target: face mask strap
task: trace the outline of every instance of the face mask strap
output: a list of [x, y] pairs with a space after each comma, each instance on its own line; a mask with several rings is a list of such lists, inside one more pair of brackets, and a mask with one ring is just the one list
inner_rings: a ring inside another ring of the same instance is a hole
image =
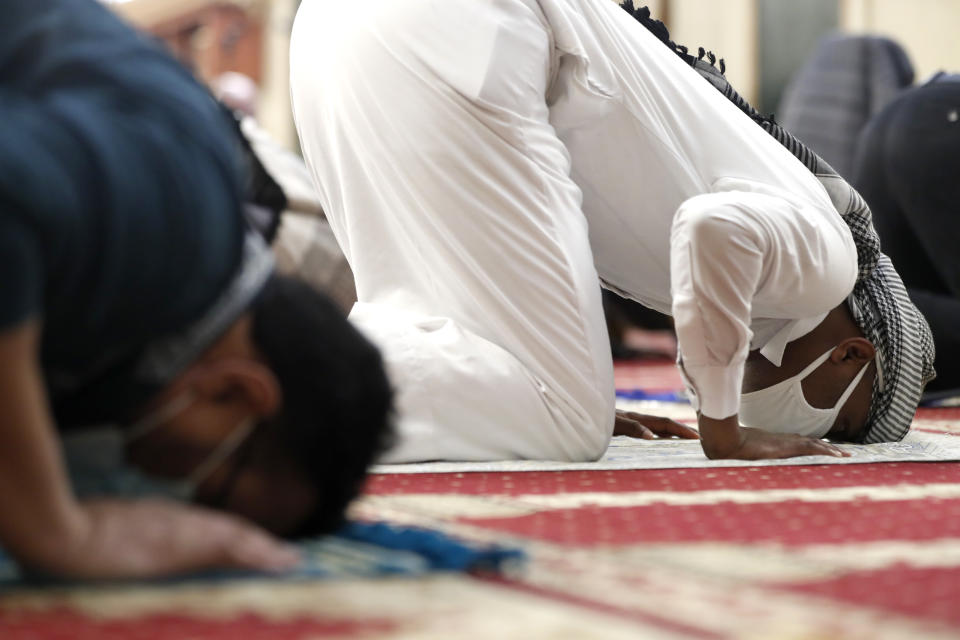
[[187, 477], [186, 481], [197, 487], [204, 481], [249, 438], [256, 426], [256, 419], [248, 418], [243, 421], [226, 437], [219, 444], [203, 463], [202, 463]]
[[205, 504], [213, 508], [226, 509], [228, 499], [233, 493], [239, 477], [247, 466], [252, 455], [255, 441], [253, 436], [245, 440], [236, 451], [236, 460], [230, 469], [229, 474], [219, 488], [217, 492], [211, 500]]
[[848, 386], [836, 404], [834, 408], [838, 410], [843, 407], [863, 377], [869, 365], [868, 361], [860, 370], [853, 380]]
[[832, 352], [837, 346], [832, 347], [812, 362], [798, 374], [790, 379], [804, 380], [816, 370], [820, 366], [829, 359]]
[[833, 347], [813, 361], [798, 373], [773, 385], [741, 394], [741, 398], [752, 398], [769, 395], [777, 392], [777, 390], [793, 385], [795, 382], [804, 380], [808, 376], [827, 360], [835, 347]]
[[125, 430], [124, 439], [125, 444], [129, 444], [149, 434], [181, 413], [197, 399], [194, 391], [189, 390], [176, 397], [163, 407], [139, 420]]

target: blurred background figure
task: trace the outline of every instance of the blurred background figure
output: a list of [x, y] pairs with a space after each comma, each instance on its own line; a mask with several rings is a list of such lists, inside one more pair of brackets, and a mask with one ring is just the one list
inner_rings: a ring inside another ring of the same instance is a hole
[[778, 111], [779, 121], [785, 128], [812, 148], [842, 176], [850, 181], [860, 134], [870, 118], [880, 111], [905, 88], [912, 84], [914, 76], [913, 67], [904, 49], [894, 41], [886, 37], [831, 35], [822, 40], [785, 92]]
[[[300, 156], [279, 141], [257, 121], [261, 92], [255, 80], [244, 72], [230, 70], [221, 72], [209, 82], [216, 98], [232, 111], [239, 122], [241, 131], [268, 175], [282, 191], [282, 220], [272, 244], [277, 260], [278, 272], [295, 276], [329, 295], [346, 314], [357, 298], [352, 272], [326, 220], [310, 176]], [[237, 21], [236, 8], [219, 6], [213, 3], [206, 13], [194, 14], [197, 20], [214, 20], [226, 15]], [[259, 39], [259, 30], [242, 21], [243, 29], [234, 28], [234, 33], [247, 33], [247, 37]], [[187, 54], [187, 65], [196, 66], [193, 58]], [[236, 42], [231, 47], [240, 47]], [[247, 70], [253, 72], [248, 63]]]
[[[260, 165], [266, 175], [260, 174], [260, 181], [268, 185], [252, 185], [262, 196], [263, 204], [272, 209], [281, 210], [280, 221], [272, 246], [277, 259], [277, 268], [283, 274], [295, 276], [330, 296], [346, 314], [357, 299], [353, 274], [324, 216], [323, 210], [308, 170], [300, 156], [286, 148], [261, 126], [256, 118], [259, 90], [253, 79], [243, 73], [228, 71], [217, 76], [212, 87], [215, 96], [232, 111], [239, 124], [241, 134], [247, 141], [253, 154], [248, 161]], [[268, 193], [273, 188], [279, 189], [280, 193]]]
[[241, 120], [241, 130], [266, 170], [282, 189], [286, 204], [276, 236], [272, 243], [279, 272], [296, 277], [328, 295], [346, 315], [357, 299], [353, 273], [326, 219], [310, 175], [301, 157], [278, 144], [251, 116]]
[[960, 75], [940, 74], [924, 84], [902, 94], [871, 120], [862, 137], [853, 173], [853, 183], [872, 207], [875, 224], [886, 251], [898, 266], [911, 297], [927, 318], [936, 342], [938, 377], [929, 387], [930, 392], [960, 389], [960, 254], [956, 248], [960, 235], [960, 179]]
[[234, 111], [246, 117], [251, 117], [255, 118], [259, 99], [259, 89], [253, 79], [245, 74], [234, 71], [227, 71], [216, 77], [212, 84], [214, 95], [223, 103]]

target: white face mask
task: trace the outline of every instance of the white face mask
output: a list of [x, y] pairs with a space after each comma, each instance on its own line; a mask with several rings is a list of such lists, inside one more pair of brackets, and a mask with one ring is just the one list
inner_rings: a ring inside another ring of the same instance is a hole
[[[249, 438], [256, 425], [256, 421], [253, 417], [242, 420], [187, 477], [173, 480], [163, 479], [155, 479], [169, 486], [177, 498], [188, 500], [193, 498], [198, 487], [231, 455]], [[125, 430], [124, 445], [128, 445], [152, 432], [177, 416], [196, 400], [195, 394], [189, 391], [176, 397], [152, 413], [145, 416]], [[148, 475], [141, 472], [144, 477]]]
[[742, 394], [738, 420], [743, 426], [781, 433], [790, 433], [820, 438], [826, 435], [833, 425], [839, 412], [866, 372], [867, 365], [863, 366], [833, 408], [822, 409], [811, 406], [803, 396], [802, 381], [828, 359], [834, 348], [832, 348], [796, 375], [764, 389]]
[[195, 486], [186, 480], [161, 478], [141, 471], [127, 464], [124, 453], [124, 434], [118, 426], [103, 426], [65, 434], [62, 438], [63, 451], [74, 493], [81, 499], [104, 496], [128, 498], [160, 497], [177, 500], [190, 501], [195, 492]]
[[61, 439], [64, 455], [74, 492], [82, 499], [100, 496], [110, 496], [127, 498], [160, 497], [191, 502], [199, 485], [248, 438], [256, 423], [254, 419], [246, 419], [235, 428], [194, 471], [184, 478], [164, 478], [130, 467], [125, 458], [125, 446], [165, 424], [186, 409], [196, 398], [187, 392], [123, 430], [116, 426], [103, 426], [65, 434]]

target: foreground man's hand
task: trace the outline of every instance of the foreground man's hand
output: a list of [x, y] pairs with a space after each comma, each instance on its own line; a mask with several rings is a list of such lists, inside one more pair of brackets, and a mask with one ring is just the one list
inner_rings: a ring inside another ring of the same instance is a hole
[[63, 558], [58, 569], [71, 577], [96, 579], [113, 578], [143, 578], [218, 568], [277, 572], [293, 569], [300, 559], [297, 551], [253, 525], [235, 516], [170, 501], [153, 499], [133, 501], [103, 500], [80, 503], [88, 524], [80, 542], [69, 556]]
[[700, 437], [697, 431], [683, 424], [667, 418], [617, 410], [613, 436], [628, 436], [641, 439], [668, 438], [672, 436], [687, 439], [696, 439]]
[[848, 457], [851, 455], [836, 446], [820, 439], [792, 434], [773, 433], [740, 426], [736, 415], [720, 420], [710, 418], [701, 414], [697, 416], [704, 453], [709, 459], [741, 459], [746, 460], [777, 459], [811, 455], [827, 455], [837, 457]]

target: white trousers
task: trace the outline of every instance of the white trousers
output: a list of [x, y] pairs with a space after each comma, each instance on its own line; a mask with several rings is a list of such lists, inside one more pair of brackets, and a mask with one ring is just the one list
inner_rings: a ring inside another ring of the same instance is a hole
[[[613, 375], [598, 278], [661, 311], [670, 312], [669, 242], [671, 221], [678, 204], [702, 192], [709, 181], [693, 164], [652, 162], [646, 150], [699, 156], [698, 145], [774, 145], [759, 128], [701, 128], [690, 145], [675, 151], [661, 148], [709, 100], [725, 115], [735, 111], [707, 82], [672, 73], [680, 60], [609, 0], [303, 0], [295, 25], [290, 56], [293, 106], [304, 155], [316, 181], [328, 219], [356, 276], [358, 301], [350, 317], [381, 349], [398, 394], [399, 442], [384, 461], [528, 459], [588, 460], [598, 458], [608, 445], [614, 422]], [[672, 90], [676, 95], [668, 109], [652, 93]], [[724, 175], [747, 175], [735, 166], [721, 168]], [[723, 160], [736, 164], [738, 155], [726, 153]]]

